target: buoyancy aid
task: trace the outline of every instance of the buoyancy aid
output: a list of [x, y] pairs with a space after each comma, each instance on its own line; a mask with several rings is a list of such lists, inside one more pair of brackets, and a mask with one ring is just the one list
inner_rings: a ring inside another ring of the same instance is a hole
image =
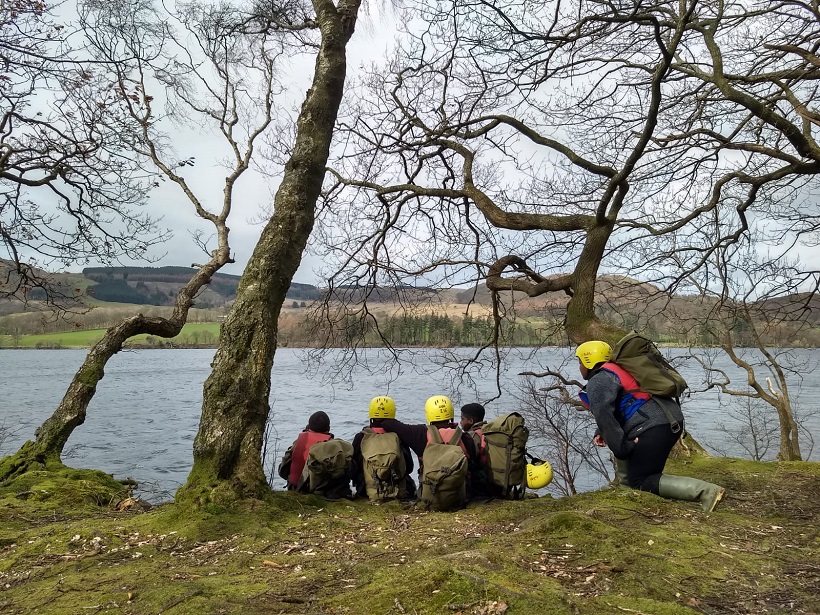
[[291, 465], [288, 480], [288, 484], [293, 486], [297, 485], [307, 460], [309, 450], [314, 444], [328, 440], [332, 438], [331, 434], [315, 432], [307, 430], [299, 434], [293, 448]]
[[[446, 443], [452, 438], [456, 430], [456, 427], [446, 427], [442, 428], [437, 428], [441, 436], [442, 440]], [[469, 460], [470, 459], [470, 455], [462, 439], [458, 443]], [[427, 443], [430, 444], [434, 442], [428, 430], [427, 437]], [[420, 470], [424, 459], [419, 458]]]
[[651, 398], [650, 394], [639, 390], [640, 388], [636, 379], [620, 366], [612, 362], [606, 362], [599, 368], [614, 374], [618, 379], [625, 392], [619, 401], [619, 409], [623, 414], [623, 420], [628, 421], [638, 410], [642, 406]]
[[485, 423], [482, 422], [479, 426], [471, 428], [468, 433], [472, 436], [476, 446], [476, 451], [479, 462], [482, 466], [486, 465], [488, 453], [486, 441], [483, 432], [482, 427]]

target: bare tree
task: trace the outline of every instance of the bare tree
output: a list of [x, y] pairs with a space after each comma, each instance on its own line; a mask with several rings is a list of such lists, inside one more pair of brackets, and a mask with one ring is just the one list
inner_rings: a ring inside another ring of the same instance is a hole
[[[130, 2], [89, 4], [82, 16], [91, 44], [108, 70], [113, 70], [105, 99], [95, 104], [119, 107], [112, 129], [135, 124], [137, 137], [131, 144], [133, 152], [141, 157], [142, 164], [157, 168], [165, 180], [178, 186], [199, 218], [212, 224], [214, 239], [212, 247], [202, 243], [209, 259], [201, 264], [194, 264], [192, 277], [177, 294], [172, 314], [166, 317], [138, 314], [124, 319], [107, 330], [103, 338], [92, 348], [53, 415], [38, 428], [35, 441], [27, 442], [16, 455], [1, 462], [0, 478], [24, 471], [32, 464], [60, 464], [60, 455], [72, 431], [85, 420], [86, 412], [108, 360], [122, 349], [124, 342], [133, 335], [144, 333], [167, 338], [179, 335], [199, 291], [223, 265], [231, 261], [227, 221], [232, 209], [237, 182], [250, 167], [256, 144], [271, 124], [274, 109], [273, 96], [277, 86], [274, 63], [281, 48], [264, 33], [236, 35], [246, 16], [224, 6], [188, 5], [175, 21], [174, 16], [157, 14], [151, 2], [138, 3]], [[163, 119], [179, 119], [181, 113], [203, 125], [210, 125], [223, 138], [228, 150], [228, 172], [221, 198], [199, 197], [197, 188], [185, 176], [185, 170], [193, 165], [193, 158], [177, 159], [160, 131]], [[157, 97], [149, 93], [157, 89], [168, 99], [168, 118], [155, 109]], [[198, 42], [198, 47], [189, 47], [191, 39]], [[207, 205], [213, 200], [213, 212]]]
[[[733, 364], [742, 369], [746, 377], [742, 385], [735, 384], [727, 373], [705, 357], [695, 357], [705, 369], [707, 388], [716, 388], [726, 395], [762, 401], [775, 411], [780, 434], [778, 460], [801, 460], [800, 433], [789, 380], [799, 383], [804, 375], [816, 367], [796, 362], [793, 350], [783, 347], [781, 335], [799, 336], [801, 330], [811, 328], [810, 309], [813, 292], [820, 282], [820, 273], [806, 271], [796, 262], [775, 254], [759, 255], [753, 243], [744, 242], [730, 245], [714, 253], [710, 270], [691, 275], [690, 280], [699, 291], [702, 303], [708, 310], [698, 318], [699, 327], [706, 329], [710, 338], [716, 342]], [[762, 433], [766, 433], [765, 420], [760, 426]], [[680, 318], [682, 324], [689, 319]]]
[[270, 493], [261, 459], [266, 424], [270, 413], [271, 371], [277, 346], [278, 319], [288, 288], [297, 269], [314, 224], [316, 204], [321, 190], [338, 111], [345, 88], [346, 68], [346, 48], [356, 24], [361, 0], [311, 0], [312, 14], [298, 2], [286, 3], [278, 10], [260, 5], [257, 20], [263, 30], [294, 32], [297, 37], [309, 40], [317, 49], [312, 83], [300, 110], [296, 124], [296, 135], [274, 200], [273, 213], [265, 227], [241, 278], [234, 303], [222, 327], [219, 346], [213, 362], [213, 369], [204, 386], [202, 417], [194, 445], [194, 464], [186, 484], [177, 492], [177, 502], [203, 505], [211, 501], [230, 501], [237, 497], [264, 497]]
[[[563, 293], [569, 297], [563, 317], [568, 338], [574, 343], [593, 338], [615, 341], [624, 329], [602, 320], [596, 311], [596, 279], [604, 269], [658, 284], [662, 291], [687, 290], [687, 274], [707, 267], [711, 254], [756, 229], [766, 229], [765, 241], [791, 243], [816, 239], [820, 217], [808, 195], [820, 166], [820, 150], [813, 137], [816, 65], [810, 41], [818, 34], [813, 7], [799, 3], [749, 5], [740, 1], [714, 4], [690, 0], [622, 5], [584, 2], [500, 6], [490, 3], [441, 2], [417, 7], [428, 26], [410, 33], [387, 67], [375, 70], [363, 80], [361, 95], [351, 99], [342, 124], [348, 146], [333, 166], [335, 185], [327, 192], [318, 247], [326, 258], [331, 289], [355, 287], [357, 303], [338, 308], [345, 295], [333, 294], [324, 313], [327, 319], [353, 315], [374, 323], [365, 300], [381, 286], [390, 285], [399, 290], [483, 283], [494, 293], [494, 319], [514, 318], [516, 297]], [[701, 228], [721, 219], [721, 233], [705, 242]], [[504, 345], [498, 334], [487, 347]], [[419, 301], [419, 294], [406, 293], [408, 302]]]
[[62, 23], [45, 3], [33, 0], [0, 3], [0, 259], [0, 297], [26, 302], [43, 302], [58, 310], [77, 306], [77, 289], [58, 287], [43, 268], [95, 261], [109, 263], [120, 257], [144, 259], [149, 248], [168, 236], [141, 208], [153, 180], [130, 156], [131, 133], [116, 130], [110, 123], [117, 110], [100, 102], [108, 86], [97, 61], [91, 56], [73, 24]]
[[[604, 460], [592, 441], [595, 429], [595, 421], [591, 414], [584, 409], [579, 402], [571, 400], [563, 383], [539, 388], [531, 378], [521, 389], [519, 401], [521, 413], [526, 419], [530, 433], [529, 450], [550, 461], [554, 475], [553, 488], [563, 495], [572, 495], [589, 489], [590, 476], [596, 476], [608, 482], [611, 478], [609, 471], [609, 459]], [[585, 479], [586, 483], [581, 483], [579, 479]]]
[[[779, 431], [776, 419], [772, 415], [766, 404], [759, 399], [748, 397], [738, 398], [731, 395], [728, 400], [720, 399], [721, 411], [734, 421], [730, 424], [721, 419], [717, 423], [717, 429], [735, 449], [739, 447], [748, 457], [756, 461], [766, 461], [771, 459], [770, 451], [776, 443]], [[736, 450], [728, 449], [712, 443], [713, 448], [724, 455], [736, 455]]]

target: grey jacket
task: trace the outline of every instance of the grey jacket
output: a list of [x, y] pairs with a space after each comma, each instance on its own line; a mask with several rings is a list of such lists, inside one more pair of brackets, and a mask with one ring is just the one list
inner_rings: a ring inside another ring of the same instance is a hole
[[[615, 456], [620, 459], [627, 459], [635, 446], [633, 440], [648, 429], [661, 425], [670, 425], [670, 421], [665, 411], [654, 398], [649, 400], [627, 421], [623, 423], [623, 416], [619, 409], [619, 402], [625, 391], [616, 375], [606, 370], [592, 371], [586, 387], [589, 403], [600, 433]], [[664, 398], [663, 402], [674, 419], [683, 426], [683, 415], [679, 404], [673, 400]]]

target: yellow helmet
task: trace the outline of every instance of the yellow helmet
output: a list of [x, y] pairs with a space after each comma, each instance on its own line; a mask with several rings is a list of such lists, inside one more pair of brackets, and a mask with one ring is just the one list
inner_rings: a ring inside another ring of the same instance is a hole
[[432, 423], [440, 421], [452, 421], [454, 417], [454, 408], [452, 402], [447, 396], [442, 395], [438, 395], [429, 398], [426, 402], [425, 407], [426, 418], [428, 423]]
[[592, 368], [599, 363], [605, 362], [609, 360], [611, 355], [611, 347], [605, 342], [596, 340], [586, 342], [578, 346], [575, 354], [583, 365], [588, 368]]
[[369, 410], [369, 418], [374, 419], [378, 419], [389, 418], [394, 419], [396, 415], [396, 406], [395, 402], [391, 397], [383, 396], [373, 397], [370, 403]]
[[535, 464], [531, 463], [526, 465], [527, 485], [530, 489], [539, 489], [547, 486], [553, 480], [553, 472], [550, 464], [546, 461], [539, 461]]

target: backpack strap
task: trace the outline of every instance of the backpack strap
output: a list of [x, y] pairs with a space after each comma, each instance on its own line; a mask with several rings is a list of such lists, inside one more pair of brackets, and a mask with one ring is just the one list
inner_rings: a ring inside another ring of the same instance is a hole
[[458, 425], [454, 430], [454, 432], [449, 440], [446, 444], [455, 445], [460, 445], [460, 442], [463, 435], [463, 431], [461, 429]]
[[510, 490], [511, 457], [513, 442], [512, 434], [508, 435], [506, 450], [506, 457], [504, 479], [503, 496], [505, 497], [509, 494]]
[[432, 443], [454, 445], [460, 445], [463, 434], [463, 432], [459, 426], [453, 429], [453, 433], [447, 442], [445, 443], [438, 428], [433, 425], [427, 425], [428, 435], [428, 443]]
[[295, 490], [300, 493], [308, 493], [309, 491], [310, 476], [309, 471], [307, 464], [304, 465], [303, 470], [296, 483]]
[[434, 425], [429, 424], [427, 425], [428, 435], [428, 442], [433, 443], [444, 444], [443, 440], [438, 430]]
[[[678, 433], [682, 431], [683, 427], [680, 422], [678, 422], [672, 413], [672, 411], [667, 404], [674, 403], [672, 399], [659, 396], [652, 396], [652, 398], [661, 408], [669, 421], [671, 429], [673, 433]], [[679, 402], [676, 403], [680, 406]]]

